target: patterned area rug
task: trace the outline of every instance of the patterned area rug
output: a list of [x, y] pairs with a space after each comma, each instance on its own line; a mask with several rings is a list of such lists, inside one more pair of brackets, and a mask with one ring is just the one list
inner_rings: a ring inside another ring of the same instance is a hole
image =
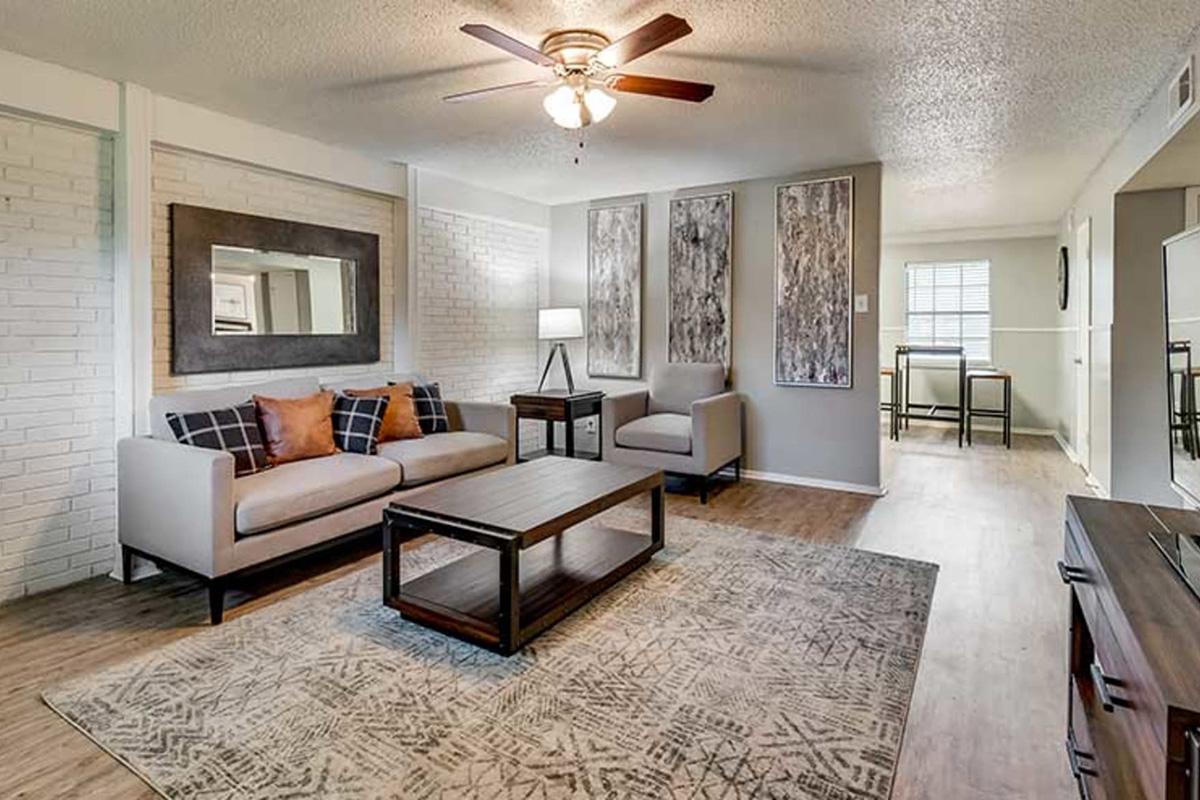
[[[47, 704], [168, 798], [814, 798], [833, 800], [889, 797], [936, 577], [933, 565], [851, 549], [829, 547], [672, 516], [667, 521], [667, 547], [646, 566], [508, 659], [410, 624], [382, 605], [379, 570], [366, 569], [43, 694]], [[406, 576], [462, 556], [465, 546], [440, 540], [405, 555]], [[617, 519], [641, 531], [641, 518], [617, 509]]]

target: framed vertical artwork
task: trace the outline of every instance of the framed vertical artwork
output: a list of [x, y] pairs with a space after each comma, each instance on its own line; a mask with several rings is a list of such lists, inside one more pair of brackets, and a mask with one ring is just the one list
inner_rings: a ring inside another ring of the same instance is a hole
[[590, 377], [637, 378], [641, 376], [641, 334], [643, 207], [641, 203], [593, 208], [588, 211], [587, 332], [587, 370]]
[[776, 187], [774, 355], [774, 379], [775, 385], [836, 388], [852, 388], [853, 262], [853, 178], [848, 176], [799, 182]]
[[672, 199], [670, 205], [668, 285], [668, 321], [667, 342], [669, 362], [702, 363], [722, 363], [728, 372], [731, 361], [732, 320], [731, 313], [733, 218], [733, 193], [726, 193]]

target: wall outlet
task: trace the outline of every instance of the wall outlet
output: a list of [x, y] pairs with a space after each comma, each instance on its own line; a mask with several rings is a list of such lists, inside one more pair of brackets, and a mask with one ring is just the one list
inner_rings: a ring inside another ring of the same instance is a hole
[[597, 429], [597, 420], [595, 417], [591, 417], [585, 420], [585, 431], [589, 434], [595, 435]]
[[854, 302], [855, 312], [861, 314], [869, 313], [869, 295], [865, 294], [856, 294]]

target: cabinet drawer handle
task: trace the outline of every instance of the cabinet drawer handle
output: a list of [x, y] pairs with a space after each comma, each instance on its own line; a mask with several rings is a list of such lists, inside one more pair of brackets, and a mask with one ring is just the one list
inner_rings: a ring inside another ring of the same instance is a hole
[[1093, 662], [1090, 667], [1090, 673], [1095, 689], [1099, 701], [1103, 710], [1109, 713], [1113, 713], [1115, 709], [1115, 703], [1108, 689], [1108, 683], [1111, 679], [1105, 675], [1101, 666], [1099, 663]]
[[1064, 584], [1070, 584], [1076, 582], [1086, 582], [1086, 571], [1082, 567], [1070, 566], [1059, 560], [1057, 563], [1057, 568], [1061, 579]]
[[1095, 770], [1084, 766], [1080, 762], [1079, 758], [1092, 759], [1092, 755], [1077, 748], [1074, 739], [1073, 731], [1070, 731], [1068, 740], [1065, 743], [1069, 765], [1072, 774], [1077, 780], [1082, 775], [1087, 775], [1095, 778], [1098, 774]]

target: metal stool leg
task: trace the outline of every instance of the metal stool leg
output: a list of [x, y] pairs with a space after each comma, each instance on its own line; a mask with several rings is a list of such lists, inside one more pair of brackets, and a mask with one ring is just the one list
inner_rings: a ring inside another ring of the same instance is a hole
[[1011, 378], [1006, 378], [1004, 382], [1004, 436], [1006, 448], [1011, 449], [1012, 423]]
[[974, 379], [969, 376], [966, 380], [966, 398], [965, 407], [962, 413], [965, 413], [966, 438], [968, 447], [973, 444], [972, 431], [973, 390]]

